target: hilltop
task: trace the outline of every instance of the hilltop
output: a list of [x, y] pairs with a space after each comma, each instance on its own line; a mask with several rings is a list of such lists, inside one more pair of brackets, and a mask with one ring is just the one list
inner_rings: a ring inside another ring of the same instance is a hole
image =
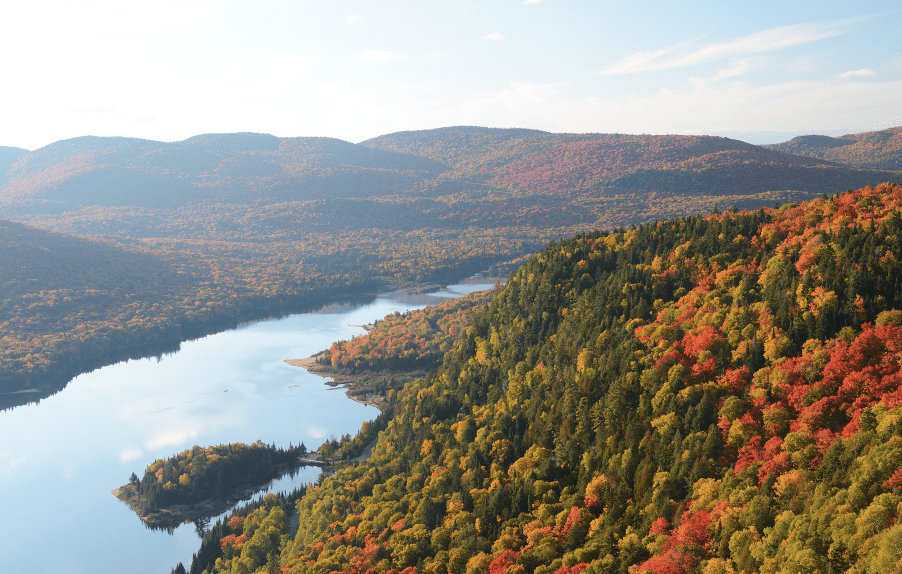
[[[596, 197], [607, 195], [752, 195], [763, 192], [792, 189], [818, 193], [848, 186], [857, 186], [874, 177], [875, 181], [894, 177], [896, 173], [882, 173], [773, 150], [722, 137], [700, 136], [603, 134], [553, 134], [533, 130], [458, 127], [390, 134], [362, 142], [362, 146], [431, 158], [453, 169], [455, 176], [468, 178], [498, 189], [510, 189], [534, 193], [583, 194]], [[743, 185], [737, 189], [736, 181], [741, 179]], [[452, 187], [445, 183], [442, 190]]]
[[431, 175], [442, 168], [427, 160], [370, 149], [332, 138], [279, 138], [266, 134], [239, 133], [235, 134], [208, 134], [173, 143], [118, 137], [81, 137], [54, 143], [34, 151], [21, 154], [5, 172], [5, 184], [0, 190], [0, 202], [37, 212], [60, 212], [87, 206], [175, 208], [205, 202], [252, 204], [311, 199], [335, 196], [351, 197], [392, 193], [408, 189], [417, 178]]
[[902, 170], [902, 126], [878, 131], [847, 135], [837, 138], [819, 135], [800, 136], [785, 143], [762, 146], [767, 149], [836, 162], [863, 168], [889, 170]]

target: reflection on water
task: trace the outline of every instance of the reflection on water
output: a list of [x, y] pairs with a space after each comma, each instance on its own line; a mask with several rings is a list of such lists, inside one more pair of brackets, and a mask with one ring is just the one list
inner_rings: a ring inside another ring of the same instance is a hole
[[[117, 363], [74, 378], [63, 391], [39, 401], [0, 412], [0, 487], [4, 520], [0, 521], [0, 538], [3, 542], [3, 572], [167, 572], [180, 561], [187, 565], [199, 545], [197, 524], [182, 525], [167, 535], [147, 529], [130, 508], [109, 493], [126, 482], [131, 472], [141, 475], [147, 464], [193, 446], [256, 441], [283, 446], [302, 442], [312, 450], [329, 437], [356, 433], [362, 422], [377, 417], [377, 409], [348, 400], [343, 393], [329, 392], [322, 378], [282, 362], [286, 359], [310, 356], [337, 341], [364, 333], [359, 326], [393, 313], [422, 306], [420, 294], [407, 299], [396, 295], [380, 297], [369, 304], [252, 323], [207, 337], [182, 343], [178, 352]], [[303, 466], [295, 476], [286, 475], [267, 486], [269, 491], [288, 491], [316, 480], [320, 469]], [[448, 287], [453, 296], [490, 287], [482, 283]]]

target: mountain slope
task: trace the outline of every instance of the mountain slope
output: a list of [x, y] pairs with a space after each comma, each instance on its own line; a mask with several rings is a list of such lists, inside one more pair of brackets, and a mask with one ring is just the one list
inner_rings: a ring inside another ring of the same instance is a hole
[[61, 389], [75, 375], [111, 362], [177, 349], [182, 340], [234, 326], [238, 321], [312, 306], [372, 289], [372, 278], [325, 271], [322, 266], [311, 265], [301, 271], [300, 266], [261, 258], [250, 261], [183, 250], [150, 249], [140, 244], [100, 241], [33, 228], [14, 222], [0, 219], [0, 353], [0, 409], [43, 398]]
[[[902, 172], [852, 168], [831, 162], [778, 152], [726, 138], [703, 136], [598, 134], [554, 134], [524, 130], [489, 130], [485, 128], [457, 127], [385, 135], [363, 142], [364, 146], [425, 156], [453, 167], [455, 176], [492, 187], [530, 192], [605, 195], [637, 194], [692, 195], [713, 195], [754, 194], [769, 191], [792, 189], [819, 193], [897, 178]], [[445, 190], [455, 189], [442, 179]]]
[[596, 232], [553, 243], [520, 269], [467, 329], [436, 374], [389, 393], [393, 415], [368, 461], [340, 470], [298, 502], [299, 526], [293, 540], [279, 539], [280, 531], [245, 530], [240, 543], [226, 524], [204, 543], [205, 563], [192, 565], [192, 571], [235, 572], [270, 566], [289, 572], [577, 573], [898, 572], [902, 561], [894, 550], [902, 529], [895, 519], [902, 502], [902, 290], [902, 187], [887, 184], [781, 209], [670, 220], [616, 233]]
[[[80, 363], [92, 361], [117, 347], [166, 342], [171, 346], [178, 343], [178, 330], [169, 312], [176, 302], [193, 300], [202, 281], [209, 280], [209, 276], [147, 252], [131, 250], [82, 238], [32, 228], [13, 222], [0, 220], [0, 326], [3, 344], [0, 350], [0, 393], [42, 389], [44, 395], [81, 370]], [[0, 406], [5, 407], [15, 396], [0, 396]], [[18, 397], [31, 400], [31, 396]]]
[[13, 165], [20, 157], [29, 151], [21, 148], [0, 146], [0, 185], [5, 184], [8, 178], [7, 173]]
[[837, 138], [815, 135], [801, 136], [784, 143], [762, 146], [768, 149], [837, 162], [856, 167], [887, 170], [902, 170], [902, 126], [878, 131], [847, 135]]
[[131, 138], [83, 137], [62, 141], [22, 155], [5, 172], [6, 185], [0, 187], [0, 204], [27, 205], [33, 211], [49, 210], [58, 211], [93, 205], [158, 207], [167, 209], [207, 201], [223, 201], [242, 204], [319, 198], [340, 195], [354, 197], [398, 192], [411, 187], [418, 178], [441, 172], [444, 168], [426, 159], [369, 149], [331, 138], [278, 138], [265, 134], [207, 134], [180, 142], [166, 143]]

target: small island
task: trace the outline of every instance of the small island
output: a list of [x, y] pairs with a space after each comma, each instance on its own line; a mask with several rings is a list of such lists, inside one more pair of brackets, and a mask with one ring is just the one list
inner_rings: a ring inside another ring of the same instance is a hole
[[284, 449], [258, 442], [247, 445], [240, 443], [207, 447], [194, 446], [170, 458], [157, 460], [146, 468], [143, 478], [139, 480], [133, 472], [128, 483], [112, 491], [115, 496], [130, 506], [143, 521], [153, 528], [174, 528], [185, 522], [203, 520], [224, 512], [237, 501], [250, 496], [270, 480], [303, 465], [325, 465], [317, 453], [309, 453], [303, 444]]

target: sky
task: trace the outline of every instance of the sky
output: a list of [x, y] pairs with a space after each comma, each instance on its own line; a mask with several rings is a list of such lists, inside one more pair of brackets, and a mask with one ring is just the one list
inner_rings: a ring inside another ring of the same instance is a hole
[[604, 0], [451, 0], [113, 1], [29, 1], [6, 5], [0, 27], [3, 84], [0, 90], [0, 145], [36, 149], [54, 142], [83, 135], [135, 137], [173, 142], [203, 133], [258, 132], [283, 136], [330, 136], [356, 143], [385, 133], [460, 125], [534, 128], [553, 132], [721, 135], [759, 144], [781, 142], [803, 134], [843, 135], [902, 125], [902, 45], [898, 31], [902, 10], [898, 2], [756, 1], [609, 2]]

